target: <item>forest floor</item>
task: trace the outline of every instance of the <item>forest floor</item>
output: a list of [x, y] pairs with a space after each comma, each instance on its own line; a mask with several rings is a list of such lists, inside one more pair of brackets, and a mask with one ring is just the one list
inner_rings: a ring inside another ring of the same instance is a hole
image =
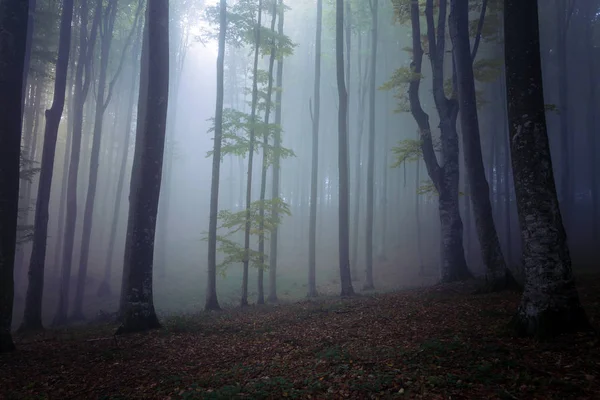
[[[0, 356], [0, 399], [223, 399], [237, 398], [268, 399], [297, 398], [330, 399], [408, 398], [423, 399], [600, 399], [600, 350], [598, 339], [592, 334], [569, 335], [544, 343], [514, 337], [506, 327], [519, 301], [519, 295], [509, 293], [473, 295], [474, 284], [452, 284], [392, 293], [364, 295], [351, 299], [327, 298], [284, 305], [253, 306], [245, 310], [233, 310], [167, 319], [162, 330], [119, 337], [116, 344], [111, 335], [116, 326], [105, 325], [46, 332], [42, 335], [17, 338], [18, 352]], [[580, 294], [592, 322], [598, 327], [600, 320], [600, 276], [580, 277]]]

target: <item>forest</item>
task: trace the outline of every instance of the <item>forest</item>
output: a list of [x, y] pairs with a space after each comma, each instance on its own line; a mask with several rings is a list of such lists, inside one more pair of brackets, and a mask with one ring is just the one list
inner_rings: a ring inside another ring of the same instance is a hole
[[600, 0], [0, 0], [0, 399], [279, 399], [283, 398], [546, 399], [592, 399], [600, 397], [600, 265], [600, 110], [598, 104], [600, 53]]

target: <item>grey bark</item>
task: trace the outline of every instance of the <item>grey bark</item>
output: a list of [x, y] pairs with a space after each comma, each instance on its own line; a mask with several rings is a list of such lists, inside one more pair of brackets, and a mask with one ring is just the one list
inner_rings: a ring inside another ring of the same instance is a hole
[[512, 324], [518, 334], [528, 336], [549, 337], [562, 333], [589, 329], [590, 325], [580, 303], [572, 272], [571, 261], [557, 196], [547, 133], [539, 42], [538, 1], [504, 0], [505, 55], [510, 144], [518, 212], [523, 243], [523, 258], [525, 273], [525, 287], [522, 299]]
[[[270, 302], [277, 302], [277, 289], [276, 282], [277, 274], [278, 230], [278, 225], [275, 225], [271, 233], [270, 248], [269, 283], [269, 295], [267, 300]], [[281, 135], [276, 135], [274, 141], [274, 148], [275, 154], [273, 163], [272, 184], [272, 199], [280, 198], [280, 159], [279, 152], [281, 148]], [[283, 57], [278, 58], [276, 77], [276, 85], [279, 89], [276, 94], [275, 124], [280, 128], [282, 124], [282, 97], [283, 75]], [[279, 8], [278, 35], [284, 35], [284, 13], [285, 15], [283, 0], [279, 0]], [[278, 210], [275, 208], [273, 212], [273, 219], [278, 220]]]
[[251, 108], [251, 125], [249, 141], [248, 169], [247, 174], [246, 199], [246, 219], [244, 235], [244, 243], [245, 255], [243, 263], [243, 272], [242, 291], [240, 304], [243, 307], [248, 305], [248, 277], [250, 244], [251, 212], [250, 212], [252, 193], [252, 178], [255, 138], [255, 123], [257, 115], [258, 87], [257, 77], [258, 73], [258, 64], [260, 41], [260, 30], [262, 22], [262, 0], [259, 0], [257, 15], [257, 24], [255, 28], [255, 44], [253, 70], [252, 107]]
[[336, 0], [336, 71], [339, 102], [338, 123], [338, 160], [339, 182], [339, 217], [338, 221], [339, 225], [338, 229], [339, 235], [339, 264], [341, 291], [341, 296], [350, 296], [354, 295], [350, 270], [349, 249], [349, 196], [348, 135], [347, 118], [348, 106], [344, 70], [344, 52], [343, 48], [344, 30], [344, 4], [343, 0]]
[[205, 310], [220, 310], [216, 289], [216, 271], [217, 267], [216, 260], [218, 206], [220, 175], [221, 158], [223, 115], [224, 91], [224, 63], [226, 42], [227, 18], [226, 19], [227, 7], [226, 0], [220, 0], [220, 22], [219, 43], [217, 63], [217, 92], [215, 116], [215, 126], [214, 145], [212, 165], [212, 174], [208, 240], [208, 273], [207, 288], [205, 306]]
[[315, 76], [313, 92], [314, 104], [311, 114], [312, 118], [312, 151], [311, 174], [310, 208], [309, 225], [309, 257], [308, 280], [308, 297], [315, 297], [318, 295], [316, 287], [316, 240], [318, 189], [319, 143], [320, 106], [321, 94], [320, 92], [321, 78], [321, 57], [322, 35], [322, 21], [323, 7], [322, 0], [317, 0], [317, 14], [315, 46]]
[[368, 153], [367, 178], [367, 202], [366, 225], [366, 261], [365, 279], [364, 290], [370, 290], [374, 289], [373, 278], [373, 242], [374, 210], [374, 191], [375, 169], [375, 131], [376, 127], [375, 114], [377, 53], [378, 27], [378, 0], [369, 0], [370, 2], [372, 16], [371, 39], [371, 54], [370, 61], [371, 63], [369, 93], [369, 130]]
[[[265, 243], [264, 223], [265, 211], [264, 204], [266, 193], [266, 186], [268, 166], [268, 155], [267, 151], [268, 143], [268, 130], [264, 132], [263, 143], [263, 155], [261, 175], [259, 215], [259, 263], [257, 288], [258, 292], [257, 304], [264, 304], [264, 271], [263, 267], [265, 264]], [[264, 120], [267, 130], [269, 125], [273, 84], [273, 78], [274, 64], [277, 50], [275, 40], [273, 40], [271, 46], [271, 52], [269, 62], [266, 107]], [[271, 32], [274, 36], [275, 32], [277, 13], [277, 2], [273, 1]]]

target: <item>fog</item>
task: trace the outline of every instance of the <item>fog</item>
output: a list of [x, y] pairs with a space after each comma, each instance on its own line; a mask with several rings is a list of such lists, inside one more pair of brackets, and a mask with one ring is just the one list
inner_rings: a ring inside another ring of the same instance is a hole
[[[205, 8], [216, 5], [216, 1], [171, 1], [171, 60], [167, 135], [154, 255], [154, 302], [159, 315], [197, 312], [203, 309], [206, 294], [208, 229], [213, 142], [212, 119], [215, 115], [217, 42], [206, 34], [219, 28], [206, 22]], [[375, 288], [380, 291], [436, 284], [439, 279], [440, 227], [437, 194], [431, 190], [424, 161], [409, 159], [392, 168], [398, 159], [397, 147], [405, 139], [418, 139], [417, 125], [409, 112], [394, 112], [407, 105], [390, 90], [380, 90], [399, 67], [408, 67], [412, 58], [410, 24], [394, 22], [391, 2], [380, 2], [378, 52], [376, 67], [373, 270]], [[83, 312], [88, 319], [95, 319], [99, 312], [113, 313], [118, 310], [128, 209], [129, 186], [133, 156], [139, 75], [139, 43], [123, 50], [130, 26], [123, 22], [128, 11], [119, 9], [108, 71], [109, 78], [115, 74], [122, 53], [125, 60], [104, 116]], [[279, 230], [277, 282], [280, 301], [304, 300], [308, 292], [308, 253], [312, 142], [312, 116], [316, 25], [314, 0], [294, 0], [286, 13], [284, 31], [295, 45], [292, 55], [284, 58], [282, 94], [282, 142], [295, 156], [282, 159], [280, 197], [290, 206], [291, 216], [284, 216]], [[589, 149], [593, 143], [587, 134], [587, 68], [584, 44], [578, 39], [584, 15], [575, 13], [567, 48], [571, 57], [567, 81], [569, 89], [567, 130], [574, 134], [568, 156], [569, 173], [564, 174], [560, 113], [551, 111], [547, 113], [555, 173], [575, 270], [596, 267], [591, 261], [600, 255], [591, 235], [595, 221], [590, 196], [593, 185], [598, 185], [598, 160], [594, 166]], [[318, 294], [338, 294], [340, 285], [338, 251], [338, 98], [335, 64], [334, 10], [332, 2], [324, 2], [316, 244], [316, 274]], [[369, 131], [368, 82], [370, 43], [369, 8], [353, 30], [350, 55], [349, 104], [350, 234], [350, 265], [355, 288], [360, 289], [365, 282], [366, 251], [367, 147]], [[496, 225], [505, 257], [516, 276], [523, 276], [520, 265], [521, 243], [507, 141], [506, 96], [501, 65], [495, 69], [498, 75], [477, 81], [482, 148]], [[65, 211], [65, 170], [73, 97], [70, 87], [60, 127], [52, 183], [47, 244], [43, 309], [44, 324], [49, 324], [56, 313], [63, 261], [61, 216]], [[96, 84], [95, 77], [85, 104], [81, 157], [77, 186], [77, 212], [69, 309], [74, 301], [90, 167]], [[224, 107], [250, 113], [253, 53], [251, 46], [226, 47]], [[219, 210], [241, 211], [245, 208], [247, 157], [224, 155], [221, 167]], [[559, 104], [560, 90], [553, 11], [542, 10], [541, 20], [546, 104]], [[464, 227], [464, 245], [469, 270], [476, 276], [486, 275], [466, 186], [461, 143], [460, 158], [460, 206]], [[38, 136], [33, 161], [41, 162], [44, 115], [52, 100], [52, 76], [40, 78], [41, 100], [25, 112]], [[217, 291], [221, 306], [238, 306], [241, 291], [242, 265], [237, 263], [219, 269]], [[19, 245], [22, 257], [15, 267], [16, 297], [13, 326], [17, 328], [23, 315], [31, 241]], [[434, 138], [439, 136], [439, 121], [432, 94], [430, 64], [424, 60], [421, 102], [430, 119]], [[130, 137], [116, 230], [111, 232], [125, 136]], [[503, 59], [503, 44], [488, 37], [482, 39], [479, 58]], [[252, 200], [260, 198], [262, 154], [260, 149], [254, 158]], [[249, 301], [256, 303], [257, 269], [250, 267]], [[33, 176], [30, 203], [22, 206], [35, 208], [38, 176]], [[110, 292], [98, 293], [108, 266], [110, 270]], [[268, 70], [269, 54], [261, 55], [258, 68]], [[570, 180], [568, 202], [562, 192], [564, 179]], [[267, 198], [271, 192], [272, 171], [269, 167], [266, 188]], [[96, 53], [92, 75], [97, 75], [100, 55]], [[42, 35], [58, 34], [57, 22]], [[270, 12], [263, 13], [263, 27], [270, 24]], [[450, 78], [452, 69], [450, 54], [445, 67]], [[32, 210], [23, 224], [33, 224]], [[51, 40], [36, 33], [34, 41]], [[58, 10], [46, 9], [50, 13], [58, 20]], [[115, 251], [108, 255], [112, 237]], [[258, 248], [255, 236], [250, 247]], [[225, 255], [218, 251], [219, 263]]]

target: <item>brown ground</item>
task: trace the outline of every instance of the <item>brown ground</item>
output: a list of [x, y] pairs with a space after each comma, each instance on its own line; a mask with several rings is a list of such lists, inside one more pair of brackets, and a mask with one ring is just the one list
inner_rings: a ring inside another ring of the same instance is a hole
[[[195, 399], [266, 398], [359, 399], [382, 398], [456, 399], [600, 399], [600, 351], [597, 338], [591, 334], [567, 336], [542, 344], [530, 340], [514, 338], [505, 328], [518, 303], [519, 296], [514, 294], [471, 295], [472, 285], [460, 284], [343, 300], [331, 298], [280, 306], [268, 306], [170, 319], [162, 330], [119, 338], [117, 347], [109, 338], [114, 326], [98, 326], [68, 331], [48, 332], [43, 336], [17, 338], [19, 351], [0, 357], [0, 399]], [[579, 290], [593, 323], [598, 326], [600, 314], [600, 277], [585, 277]]]

